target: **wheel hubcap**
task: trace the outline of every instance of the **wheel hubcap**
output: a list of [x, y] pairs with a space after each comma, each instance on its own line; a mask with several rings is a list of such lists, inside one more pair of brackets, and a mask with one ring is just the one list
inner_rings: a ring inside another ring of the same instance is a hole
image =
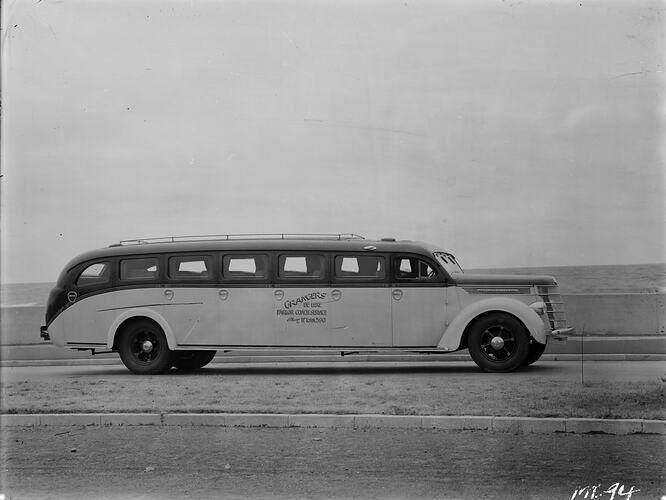
[[485, 330], [481, 336], [481, 342], [480, 346], [482, 354], [489, 360], [493, 362], [504, 362], [513, 356], [516, 344], [516, 340], [511, 331], [506, 328], [502, 325], [492, 325]]
[[490, 345], [493, 349], [498, 350], [502, 349], [504, 346], [505, 342], [503, 338], [499, 336], [494, 336], [496, 337], [493, 337], [490, 343]]
[[130, 354], [136, 362], [146, 366], [150, 365], [160, 358], [165, 353], [165, 346], [159, 337], [154, 331], [147, 329], [143, 329], [132, 333], [129, 343]]

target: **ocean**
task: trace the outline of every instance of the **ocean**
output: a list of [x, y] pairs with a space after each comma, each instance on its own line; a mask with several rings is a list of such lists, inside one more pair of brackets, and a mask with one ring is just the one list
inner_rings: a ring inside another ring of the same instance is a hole
[[[575, 266], [518, 268], [470, 269], [466, 272], [478, 272], [504, 274], [552, 275], [556, 278], [560, 286], [560, 291], [565, 294], [584, 293], [666, 293], [666, 263], [660, 264]], [[45, 307], [48, 294], [53, 285], [52, 283], [21, 283], [19, 284], [4, 284], [0, 286], [0, 303], [3, 308], [30, 307]]]
[[572, 266], [525, 268], [482, 269], [471, 270], [467, 272], [481, 272], [537, 275], [535, 274], [554, 276], [557, 280], [562, 294], [590, 293], [666, 293], [666, 263], [660, 264], [612, 265]]

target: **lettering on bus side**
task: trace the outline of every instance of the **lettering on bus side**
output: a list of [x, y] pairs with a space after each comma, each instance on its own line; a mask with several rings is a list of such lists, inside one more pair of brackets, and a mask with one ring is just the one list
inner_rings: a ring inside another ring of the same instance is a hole
[[287, 299], [283, 302], [282, 307], [277, 309], [276, 313], [278, 318], [282, 319], [291, 325], [297, 325], [308, 326], [319, 325], [326, 326], [328, 317], [327, 304], [331, 301], [327, 300], [327, 292], [314, 292], [291, 299]]

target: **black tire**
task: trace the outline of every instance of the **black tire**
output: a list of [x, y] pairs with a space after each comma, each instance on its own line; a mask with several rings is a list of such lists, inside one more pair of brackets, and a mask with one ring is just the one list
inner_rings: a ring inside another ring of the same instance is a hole
[[523, 364], [523, 366], [527, 366], [532, 364], [536, 362], [541, 356], [543, 354], [547, 344], [542, 344], [533, 340], [529, 347], [528, 355], [526, 359]]
[[199, 369], [210, 363], [216, 354], [216, 351], [211, 350], [211, 351], [206, 350], [202, 351], [175, 351], [172, 363], [175, 368], [185, 371], [190, 371]]
[[129, 370], [135, 374], [148, 375], [163, 373], [171, 368], [173, 356], [173, 352], [168, 347], [167, 340], [161, 327], [151, 320], [138, 320], [129, 324], [121, 334], [119, 342], [119, 353], [122, 361]]
[[504, 313], [492, 313], [484, 316], [475, 321], [471, 328], [468, 339], [468, 347], [471, 357], [480, 368], [488, 372], [509, 372], [515, 370], [523, 365], [529, 353], [529, 337], [522, 323], [514, 317]]

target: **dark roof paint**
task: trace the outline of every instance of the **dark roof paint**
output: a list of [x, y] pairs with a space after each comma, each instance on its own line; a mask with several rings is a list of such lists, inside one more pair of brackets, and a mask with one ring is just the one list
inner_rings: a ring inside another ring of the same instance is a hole
[[376, 247], [375, 252], [388, 252], [411, 253], [430, 256], [435, 252], [444, 250], [436, 246], [421, 242], [410, 241], [352, 240], [281, 239], [257, 239], [255, 240], [235, 240], [197, 241], [117, 245], [90, 251], [78, 255], [65, 266], [66, 271], [83, 262], [114, 257], [153, 254], [197, 252], [240, 251], [254, 252], [259, 251], [332, 251], [373, 252], [365, 249], [363, 247], [372, 246]]

